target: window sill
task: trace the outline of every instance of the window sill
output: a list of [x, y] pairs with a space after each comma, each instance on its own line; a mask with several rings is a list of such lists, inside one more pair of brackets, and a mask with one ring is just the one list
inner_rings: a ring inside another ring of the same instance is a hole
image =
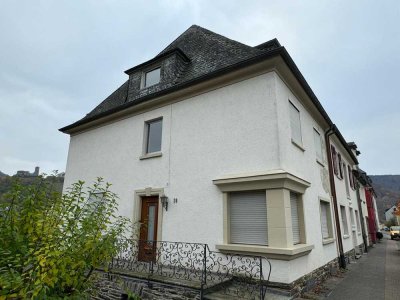
[[273, 259], [284, 260], [292, 260], [299, 257], [304, 256], [309, 254], [314, 247], [314, 245], [306, 244], [298, 244], [288, 248], [280, 248], [274, 247], [253, 245], [235, 244], [219, 244], [215, 247], [222, 252], [237, 252], [247, 254], [260, 254], [264, 255], [269, 258]]
[[159, 152], [148, 153], [141, 156], [140, 157], [139, 159], [142, 160], [156, 157], [160, 157], [162, 156], [162, 152], [159, 151]]
[[343, 239], [348, 239], [350, 236], [348, 234], [344, 234], [346, 235], [343, 235]]
[[334, 238], [326, 238], [328, 239], [323, 239], [322, 244], [325, 245], [333, 243], [335, 240]]
[[323, 167], [325, 167], [325, 165], [321, 160], [317, 158], [316, 161], [317, 163]]
[[294, 140], [292, 138], [291, 140], [292, 144], [294, 145], [302, 151], [305, 152], [305, 148]]

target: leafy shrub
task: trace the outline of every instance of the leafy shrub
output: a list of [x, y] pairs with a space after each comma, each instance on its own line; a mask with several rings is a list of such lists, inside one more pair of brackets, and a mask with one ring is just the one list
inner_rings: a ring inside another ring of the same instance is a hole
[[105, 267], [122, 246], [119, 238], [125, 234], [129, 226], [128, 218], [116, 217], [117, 205], [117, 196], [110, 191], [110, 184], [106, 183], [100, 178], [90, 187], [84, 188], [84, 182], [80, 181], [72, 185], [63, 196], [55, 192], [51, 184], [41, 176], [33, 186], [23, 186], [16, 182], [0, 204], [0, 299], [10, 298], [23, 299], [54, 299], [68, 297], [76, 299], [88, 297], [87, 292], [93, 281], [93, 271], [97, 268]]

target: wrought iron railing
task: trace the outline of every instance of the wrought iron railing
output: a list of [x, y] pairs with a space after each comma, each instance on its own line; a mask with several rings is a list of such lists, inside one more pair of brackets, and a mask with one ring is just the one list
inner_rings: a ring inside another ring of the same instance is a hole
[[158, 241], [149, 241], [135, 240], [124, 245], [128, 245], [120, 252], [118, 256], [113, 259], [110, 269], [118, 271], [126, 271], [133, 275], [142, 276], [140, 275], [150, 276], [154, 278], [161, 277], [159, 278], [173, 279], [183, 281], [197, 282], [201, 283], [203, 277], [204, 261], [204, 244]]
[[[199, 290], [201, 297], [208, 293], [215, 293], [229, 295], [236, 298], [247, 299], [264, 299], [267, 285], [271, 271], [271, 264], [265, 257], [211, 251], [207, 244], [177, 242], [130, 240], [123, 243], [125, 245], [121, 252], [114, 258], [109, 268], [109, 272], [118, 273], [170, 285], [177, 285]], [[266, 279], [262, 274], [267, 274]]]

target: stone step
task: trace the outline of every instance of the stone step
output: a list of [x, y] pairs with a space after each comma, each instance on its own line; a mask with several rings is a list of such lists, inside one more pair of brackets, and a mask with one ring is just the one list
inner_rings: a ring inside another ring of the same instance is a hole
[[[204, 296], [204, 299], [209, 300], [225, 300], [236, 299], [251, 300], [255, 299], [257, 300], [261, 299], [257, 296], [253, 296], [249, 295], [248, 297], [244, 296], [243, 294], [239, 296], [227, 295], [221, 292], [214, 292], [216, 293], [209, 294]], [[290, 300], [294, 298], [291, 296], [287, 296], [273, 293], [267, 290], [264, 300]]]
[[[232, 283], [231, 287], [227, 287], [223, 289], [218, 290], [205, 295], [203, 299], [212, 300], [224, 300], [233, 299], [254, 300], [260, 300], [259, 292], [257, 289], [250, 291], [245, 291], [245, 289], [237, 289], [239, 288], [234, 286], [236, 285]], [[293, 297], [288, 290], [281, 289], [275, 288], [267, 288], [265, 295], [265, 300], [289, 300], [293, 299]]]

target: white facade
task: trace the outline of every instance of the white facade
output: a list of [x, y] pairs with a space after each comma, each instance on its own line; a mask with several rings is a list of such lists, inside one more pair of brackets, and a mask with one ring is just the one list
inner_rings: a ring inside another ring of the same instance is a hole
[[[171, 101], [124, 117], [71, 135], [65, 181], [65, 188], [80, 179], [89, 183], [100, 177], [113, 184], [112, 189], [120, 198], [120, 213], [136, 222], [140, 219], [140, 195], [148, 193], [165, 194], [171, 199], [167, 212], [160, 205], [158, 223], [158, 240], [206, 243], [212, 248], [225, 243], [224, 236], [224, 194], [212, 180], [233, 176], [251, 177], [255, 174], [271, 174], [287, 172], [309, 184], [302, 196], [303, 236], [302, 243], [307, 251], [297, 258], [295, 254], [290, 260], [271, 258], [272, 266], [271, 281], [289, 283], [338, 257], [333, 219], [334, 215], [331, 199], [324, 135], [327, 126], [310, 106], [309, 100], [294, 95], [295, 88], [289, 88], [278, 72], [267, 70], [256, 76], [241, 80], [235, 80], [178, 101]], [[161, 155], [143, 159], [143, 150], [145, 122], [161, 117], [163, 121]], [[291, 137], [289, 106], [290, 102], [299, 110], [301, 125], [301, 145], [294, 143]], [[331, 235], [329, 239], [322, 239], [320, 209], [322, 201], [329, 204], [330, 214], [329, 226]], [[320, 133], [323, 158], [317, 160], [314, 136], [314, 129]], [[356, 193], [351, 190], [351, 200], [341, 196], [340, 203], [357, 210]], [[352, 249], [352, 238], [345, 240], [345, 250]], [[288, 248], [293, 254], [302, 247], [295, 245]], [[338, 194], [343, 195], [344, 186], [339, 188]], [[274, 251], [281, 252], [287, 249], [278, 247]], [[363, 239], [357, 234], [357, 244]], [[283, 234], [292, 233], [287, 227]], [[277, 228], [272, 234], [281, 234]], [[291, 226], [289, 220], [285, 227]], [[268, 215], [269, 220], [274, 217]]]

